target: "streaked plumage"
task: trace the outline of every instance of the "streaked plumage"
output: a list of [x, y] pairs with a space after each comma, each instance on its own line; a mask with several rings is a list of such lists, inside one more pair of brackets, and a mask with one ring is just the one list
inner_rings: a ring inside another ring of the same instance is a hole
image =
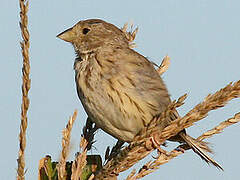
[[[122, 141], [131, 142], [136, 134], [151, 121], [153, 117], [165, 110], [170, 101], [169, 95], [166, 87], [163, 81], [155, 69], [150, 61], [129, 47], [129, 43], [124, 33], [114, 25], [97, 19], [91, 19], [89, 20], [81, 21], [71, 28], [58, 35], [59, 38], [72, 43], [77, 55], [74, 66], [76, 77], [75, 75], [78, 95], [90, 119], [98, 125], [101, 129]], [[184, 130], [171, 140], [187, 143], [197, 154], [207, 162], [211, 163], [220, 168], [222, 168], [203, 151], [210, 151], [205, 142], [199, 142], [186, 134]], [[177, 110], [171, 120], [175, 120], [178, 116]], [[163, 122], [163, 126], [167, 124], [167, 122]]]

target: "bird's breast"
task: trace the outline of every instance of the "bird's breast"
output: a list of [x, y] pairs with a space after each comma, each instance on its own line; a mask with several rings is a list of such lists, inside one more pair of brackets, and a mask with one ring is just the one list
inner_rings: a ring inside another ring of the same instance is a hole
[[108, 133], [115, 137], [124, 141], [131, 141], [138, 132], [143, 128], [144, 124], [141, 116], [141, 112], [138, 112], [139, 109], [133, 101], [129, 96], [126, 89], [123, 86], [122, 81], [119, 76], [113, 76], [112, 71], [108, 73], [104, 72], [101, 66], [100, 67], [96, 61], [96, 64], [92, 64], [87, 61], [83, 61], [75, 65], [75, 69], [76, 75], [76, 84], [79, 97], [82, 103], [85, 110], [90, 118], [101, 128]]

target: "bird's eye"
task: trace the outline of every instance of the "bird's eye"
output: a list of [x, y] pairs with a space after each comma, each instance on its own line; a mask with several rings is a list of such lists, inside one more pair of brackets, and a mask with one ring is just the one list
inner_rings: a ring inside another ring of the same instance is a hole
[[82, 33], [86, 35], [90, 30], [91, 29], [85, 28], [82, 30]]

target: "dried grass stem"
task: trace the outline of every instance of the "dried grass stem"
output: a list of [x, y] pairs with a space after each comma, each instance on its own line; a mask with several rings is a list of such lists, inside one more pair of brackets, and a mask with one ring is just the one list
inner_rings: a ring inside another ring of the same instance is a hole
[[22, 53], [23, 60], [22, 75], [23, 73], [22, 80], [22, 95], [21, 116], [21, 120], [19, 138], [19, 144], [20, 146], [18, 154], [18, 158], [17, 163], [18, 161], [17, 175], [17, 179], [20, 180], [24, 180], [25, 178], [25, 158], [26, 138], [26, 132], [28, 124], [27, 113], [29, 106], [29, 101], [28, 94], [30, 87], [30, 83], [31, 83], [29, 75], [30, 75], [30, 71], [29, 52], [29, 44], [30, 46], [28, 27], [28, 19], [27, 15], [29, 4], [29, 2], [25, 0], [19, 0], [20, 8], [20, 23], [21, 33], [23, 40], [24, 41], [20, 42]]
[[58, 172], [58, 179], [61, 180], [65, 180], [66, 178], [66, 171], [65, 166], [66, 168], [66, 161], [69, 154], [70, 142], [71, 133], [72, 127], [76, 119], [77, 115], [77, 110], [75, 110], [73, 116], [70, 117], [68, 123], [62, 133], [63, 134], [62, 143], [62, 149], [59, 162], [57, 166]]

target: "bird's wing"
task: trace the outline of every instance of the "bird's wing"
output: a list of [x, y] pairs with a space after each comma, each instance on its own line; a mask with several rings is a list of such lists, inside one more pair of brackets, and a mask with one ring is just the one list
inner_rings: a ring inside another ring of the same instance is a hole
[[[130, 117], [136, 116], [142, 120], [144, 124], [148, 124], [152, 117], [162, 112], [167, 106], [170, 102], [169, 94], [163, 81], [157, 72], [154, 68], [151, 62], [143, 56], [131, 49], [127, 48], [121, 49], [122, 48], [117, 48], [109, 52], [101, 52], [104, 53], [97, 57], [102, 65], [104, 69], [103, 77], [105, 77], [106, 81], [111, 84], [111, 87], [119, 98], [119, 102]], [[114, 96], [114, 93], [111, 95]]]

